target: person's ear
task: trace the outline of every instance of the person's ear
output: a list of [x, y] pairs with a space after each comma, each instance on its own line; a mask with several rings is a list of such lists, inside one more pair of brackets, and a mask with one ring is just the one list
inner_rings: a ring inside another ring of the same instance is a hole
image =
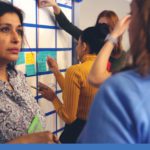
[[84, 41], [82, 44], [82, 51], [86, 51], [87, 49], [87, 45]]
[[88, 54], [90, 49], [88, 44], [84, 42], [83, 41], [83, 46], [82, 50], [83, 52]]

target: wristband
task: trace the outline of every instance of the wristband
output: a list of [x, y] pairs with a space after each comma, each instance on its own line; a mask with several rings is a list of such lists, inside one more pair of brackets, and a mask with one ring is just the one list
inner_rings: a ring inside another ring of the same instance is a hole
[[118, 43], [118, 39], [113, 37], [109, 34], [108, 34], [105, 39], [105, 41], [109, 41], [114, 45], [116, 45]]

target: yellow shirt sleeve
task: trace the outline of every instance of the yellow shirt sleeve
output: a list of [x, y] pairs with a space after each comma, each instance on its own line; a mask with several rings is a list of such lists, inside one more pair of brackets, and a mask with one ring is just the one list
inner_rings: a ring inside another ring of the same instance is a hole
[[62, 91], [64, 90], [64, 87], [65, 79], [61, 72], [56, 72], [58, 73], [54, 73], [56, 79]]
[[76, 118], [76, 117], [78, 106], [79, 97], [80, 93], [81, 81], [81, 71], [79, 71], [79, 68], [75, 65], [73, 66], [72, 66], [66, 71], [65, 80], [64, 88], [63, 93], [63, 105], [61, 102], [57, 97], [53, 102], [55, 108], [61, 118], [68, 124], [73, 122]]

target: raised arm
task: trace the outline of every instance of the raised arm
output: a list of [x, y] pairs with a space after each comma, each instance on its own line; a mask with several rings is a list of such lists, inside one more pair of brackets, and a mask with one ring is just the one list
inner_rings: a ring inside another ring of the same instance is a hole
[[49, 69], [53, 72], [56, 79], [59, 85], [63, 92], [64, 88], [65, 78], [63, 76], [60, 71], [59, 71], [57, 62], [52, 58], [48, 56], [47, 59], [47, 63], [49, 67]]
[[61, 9], [58, 5], [55, 0], [39, 0], [39, 7], [53, 7], [54, 13], [56, 17], [56, 19], [59, 24], [62, 28], [63, 29], [77, 40], [78, 40], [80, 35], [82, 31], [83, 30], [81, 30], [70, 22], [64, 14]]
[[118, 23], [115, 28], [110, 35], [107, 41], [100, 51], [96, 58], [95, 62], [94, 62], [90, 72], [88, 78], [89, 83], [97, 87], [101, 84], [108, 78], [110, 77], [112, 73], [107, 71], [107, 65], [111, 54], [114, 47], [114, 45], [113, 41], [117, 40], [118, 37], [124, 33], [124, 32], [127, 28], [129, 24], [130, 20], [130, 16], [127, 16], [118, 22]]

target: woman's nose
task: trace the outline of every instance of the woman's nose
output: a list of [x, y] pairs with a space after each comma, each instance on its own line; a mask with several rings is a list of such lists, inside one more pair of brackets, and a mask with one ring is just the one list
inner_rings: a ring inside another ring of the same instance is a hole
[[12, 35], [11, 40], [13, 43], [19, 43], [21, 40], [21, 38], [16, 31], [12, 31]]

